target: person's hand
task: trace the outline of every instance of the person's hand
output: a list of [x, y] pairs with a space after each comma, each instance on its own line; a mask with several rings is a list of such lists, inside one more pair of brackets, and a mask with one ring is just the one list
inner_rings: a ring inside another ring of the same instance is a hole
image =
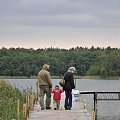
[[49, 83], [49, 87], [52, 88], [52, 83]]

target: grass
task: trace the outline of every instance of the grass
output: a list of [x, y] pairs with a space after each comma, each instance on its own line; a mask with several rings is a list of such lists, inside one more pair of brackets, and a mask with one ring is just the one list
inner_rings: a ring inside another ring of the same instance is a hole
[[15, 119], [17, 120], [17, 105], [18, 107], [17, 102], [19, 96], [20, 100], [20, 120], [23, 120], [23, 109], [22, 111], [23, 107], [23, 104], [25, 99], [24, 98], [22, 95], [22, 93], [16, 88], [14, 88], [10, 85], [5, 82], [6, 81], [0, 80], [0, 120], [8, 120]]

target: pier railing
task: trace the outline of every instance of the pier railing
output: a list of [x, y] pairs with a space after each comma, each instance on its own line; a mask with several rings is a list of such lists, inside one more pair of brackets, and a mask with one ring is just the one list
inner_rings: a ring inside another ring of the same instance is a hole
[[[11, 95], [10, 99], [6, 98], [5, 100], [3, 95], [3, 98], [1, 95], [0, 98], [0, 104], [1, 106], [0, 107], [2, 111], [2, 107], [6, 108], [8, 113], [5, 112], [7, 111], [1, 112], [0, 113], [0, 120], [27, 120], [28, 116], [29, 118], [30, 111], [33, 111], [34, 109], [34, 104], [38, 103], [38, 81], [36, 81], [36, 90], [32, 90], [34, 89], [32, 87], [28, 87], [18, 94], [18, 96], [13, 98]], [[10, 90], [6, 88], [5, 88], [8, 92]], [[5, 115], [3, 117], [3, 114], [7, 114]], [[3, 83], [5, 83], [4, 80]], [[10, 84], [8, 83], [7, 83], [8, 85]], [[4, 92], [3, 90], [2, 92]], [[9, 94], [8, 96], [10, 96]], [[11, 110], [12, 108], [12, 112]], [[13, 89], [14, 91], [14, 88]], [[2, 93], [1, 94], [2, 96]]]
[[[112, 106], [116, 106], [114, 105], [119, 106], [120, 106], [120, 92], [95, 92], [85, 91], [81, 91], [80, 93], [82, 96], [82, 94], [86, 95], [90, 94], [88, 95], [93, 95], [93, 103], [92, 120], [120, 120], [120, 107], [118, 107], [118, 110]], [[111, 113], [112, 115], [100, 115], [106, 111], [101, 110], [103, 111], [102, 112], [98, 112], [100, 111], [99, 108], [103, 109], [102, 106], [108, 110], [109, 114]], [[98, 103], [100, 103], [102, 104], [98, 106]], [[108, 103], [109, 103], [109, 105], [105, 105]], [[110, 113], [110, 108], [111, 108], [111, 112]], [[104, 104], [103, 102], [104, 100]]]
[[[27, 88], [26, 91], [25, 89], [23, 95], [24, 93], [26, 97], [25, 102], [23, 105], [23, 110], [24, 120], [27, 120], [28, 116], [29, 118], [30, 111], [33, 111], [34, 109], [34, 104], [38, 103], [38, 81], [36, 81], [36, 91], [34, 92], [32, 88], [31, 86], [31, 88]], [[19, 120], [19, 119], [18, 118], [18, 120]]]

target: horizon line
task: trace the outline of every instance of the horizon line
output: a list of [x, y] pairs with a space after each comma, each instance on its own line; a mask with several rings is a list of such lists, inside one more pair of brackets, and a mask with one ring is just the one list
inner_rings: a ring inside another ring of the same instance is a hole
[[44, 47], [39, 48], [35, 48], [29, 47], [31, 48], [21, 47], [0, 47], [0, 49], [4, 49], [2, 48], [9, 49], [13, 48], [16, 49], [18, 48], [23, 49], [21, 48], [26, 49], [31, 49], [35, 50], [42, 49], [51, 49], [49, 48], [56, 49], [66, 49], [67, 50], [79, 48], [86, 48], [91, 49], [92, 48], [96, 49], [99, 48], [104, 49], [108, 48], [115, 49], [120, 49], [119, 47], [113, 47], [109, 46], [105, 47], [98, 47], [100, 46], [96, 47], [92, 45], [91, 47], [85, 47], [79, 46], [67, 48], [54, 47], [50, 46], [52, 47], [46, 47], [42, 48]]

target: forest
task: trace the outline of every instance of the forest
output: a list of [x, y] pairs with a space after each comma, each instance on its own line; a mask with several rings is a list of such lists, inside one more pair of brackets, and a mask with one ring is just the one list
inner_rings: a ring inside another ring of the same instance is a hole
[[120, 76], [120, 48], [111, 48], [110, 46], [105, 48], [96, 47], [98, 48], [96, 48], [93, 46], [90, 48], [77, 47], [68, 49], [52, 48], [47, 48], [34, 50], [33, 48], [26, 49], [24, 48], [4, 48], [4, 47], [0, 49], [0, 76], [28, 76], [26, 77], [36, 76], [41, 69], [43, 64], [49, 64], [50, 66], [50, 74], [53, 76], [63, 76], [66, 71], [67, 71], [69, 67], [73, 66], [76, 67], [77, 71], [77, 75], [82, 76], [87, 76], [85, 75], [94, 76], [103, 76], [101, 77], [108, 76]]

